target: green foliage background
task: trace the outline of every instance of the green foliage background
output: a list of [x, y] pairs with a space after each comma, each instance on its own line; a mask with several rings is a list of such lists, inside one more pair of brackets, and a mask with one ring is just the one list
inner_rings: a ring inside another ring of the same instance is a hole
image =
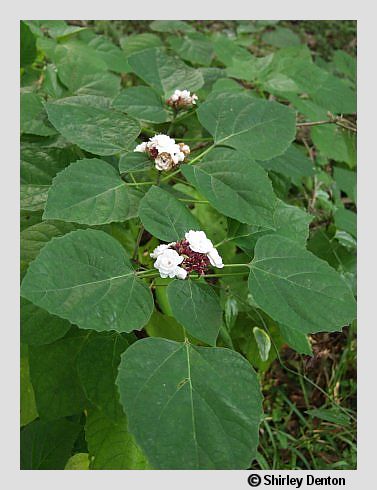
[[[21, 469], [246, 469], [353, 469], [356, 464], [355, 428], [356, 162], [356, 25], [349, 21], [24, 21], [20, 22], [21, 48], [21, 205]], [[155, 276], [149, 254], [160, 241], [180, 240], [188, 229], [203, 229], [218, 248], [228, 268], [203, 280], [170, 281]], [[136, 144], [161, 131], [191, 145], [190, 164], [160, 178], [145, 155], [132, 153]], [[193, 90], [199, 97], [197, 108], [176, 115], [164, 102], [176, 88]]]

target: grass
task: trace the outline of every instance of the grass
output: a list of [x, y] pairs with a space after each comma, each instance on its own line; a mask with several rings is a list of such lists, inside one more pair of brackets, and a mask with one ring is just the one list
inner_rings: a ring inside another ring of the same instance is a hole
[[[265, 398], [265, 412], [271, 414], [262, 421], [260, 432], [260, 442], [257, 459], [251, 468], [256, 469], [298, 469], [325, 470], [356, 469], [356, 366], [356, 329], [354, 325], [340, 333], [328, 334], [317, 334], [312, 336], [314, 354], [313, 358], [299, 355], [287, 348], [282, 351], [279, 360], [274, 361], [271, 367], [261, 378], [262, 388]], [[311, 415], [306, 412], [311, 410], [317, 410]]]

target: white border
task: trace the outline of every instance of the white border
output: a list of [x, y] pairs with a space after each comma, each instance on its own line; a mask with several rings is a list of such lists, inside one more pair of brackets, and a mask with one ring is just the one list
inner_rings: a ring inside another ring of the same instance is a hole
[[[375, 59], [376, 22], [371, 2], [362, 1], [354, 2], [322, 0], [307, 2], [287, 0], [283, 1], [244, 2], [236, 0], [221, 4], [212, 1], [205, 4], [203, 0], [169, 1], [117, 2], [110, 0], [102, 2], [68, 0], [62, 1], [19, 1], [2, 3], [1, 45], [2, 50], [1, 89], [1, 118], [2, 152], [1, 170], [2, 254], [2, 279], [1, 340], [2, 410], [1, 472], [4, 488], [14, 488], [18, 484], [30, 488], [79, 488], [86, 484], [92, 487], [117, 484], [130, 489], [149, 488], [173, 489], [209, 485], [219, 489], [250, 488], [246, 481], [249, 471], [110, 471], [85, 472], [19, 471], [19, 415], [18, 373], [19, 346], [19, 277], [19, 240], [18, 217], [19, 195], [19, 19], [198, 19], [358, 19], [358, 158], [359, 162], [358, 181], [358, 223], [359, 239], [358, 272], [359, 318], [358, 369], [358, 407], [359, 415], [358, 444], [358, 470], [336, 472], [276, 471], [271, 473], [296, 477], [308, 473], [324, 477], [328, 474], [347, 477], [346, 489], [374, 488], [376, 478], [374, 474], [376, 430], [375, 411], [376, 405], [375, 348], [377, 344], [374, 306], [377, 302], [374, 280], [377, 276], [375, 257], [376, 253], [376, 169], [375, 144], [376, 140], [375, 103], [377, 85]], [[273, 488], [294, 488], [274, 486]]]

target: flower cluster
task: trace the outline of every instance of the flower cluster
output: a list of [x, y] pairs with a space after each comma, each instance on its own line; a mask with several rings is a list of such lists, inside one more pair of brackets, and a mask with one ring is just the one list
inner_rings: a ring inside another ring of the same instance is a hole
[[183, 143], [176, 143], [174, 139], [164, 134], [158, 134], [150, 138], [148, 142], [144, 142], [136, 146], [134, 150], [136, 152], [147, 152], [154, 160], [156, 169], [160, 171], [167, 171], [179, 165], [179, 163], [183, 162], [186, 156], [190, 155], [190, 150], [189, 146]]
[[172, 278], [185, 279], [188, 273], [195, 272], [202, 275], [212, 266], [218, 268], [224, 267], [221, 256], [203, 231], [195, 231], [191, 230], [185, 234], [185, 239], [167, 244], [161, 244], [149, 255], [156, 260], [154, 263], [154, 267], [159, 270], [160, 275], [163, 279], [169, 277]]
[[196, 104], [198, 98], [196, 94], [190, 94], [190, 91], [186, 90], [181, 91], [177, 89], [166, 101], [167, 104], [175, 109], [186, 108]]

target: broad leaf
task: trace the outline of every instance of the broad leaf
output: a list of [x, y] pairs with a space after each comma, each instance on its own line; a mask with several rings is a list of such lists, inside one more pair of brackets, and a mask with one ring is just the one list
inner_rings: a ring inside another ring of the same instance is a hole
[[124, 154], [120, 157], [119, 164], [119, 170], [121, 174], [128, 173], [139, 172], [143, 172], [150, 169], [153, 164], [151, 159], [146, 152], [129, 152]]
[[194, 91], [200, 88], [204, 83], [203, 78], [200, 72], [190, 67], [178, 58], [166, 55], [164, 51], [153, 47], [152, 49], [144, 50], [130, 56], [128, 60], [134, 72], [142, 79], [158, 91], [163, 96], [168, 97], [178, 88]]
[[256, 242], [261, 236], [275, 234], [288, 238], [303, 246], [305, 246], [309, 233], [309, 225], [313, 217], [297, 206], [289, 205], [278, 199], [273, 215], [273, 228], [249, 225], [232, 222], [230, 224], [228, 233], [234, 242], [248, 253], [253, 251]]
[[34, 211], [44, 209], [45, 203], [47, 199], [47, 194], [53, 178], [57, 173], [65, 168], [70, 162], [75, 161], [78, 157], [77, 149], [67, 143], [60, 138], [48, 140], [46, 137], [43, 144], [36, 142], [22, 142], [21, 149], [21, 209]]
[[80, 431], [80, 425], [63, 419], [50, 421], [36, 420], [24, 428], [21, 432], [20, 440], [21, 454], [21, 460], [20, 465], [22, 470], [55, 470], [64, 469], [66, 463], [71, 454], [74, 443]]
[[85, 103], [81, 97], [71, 97], [57, 101], [47, 103], [46, 107], [49, 119], [59, 132], [69, 141], [76, 144], [83, 149], [98, 155], [111, 155], [126, 150], [129, 145], [133, 142], [140, 132], [140, 126], [136, 120], [114, 110], [91, 106]]
[[334, 179], [338, 188], [347, 194], [349, 198], [356, 202], [356, 173], [339, 167], [334, 167], [333, 169]]
[[352, 321], [356, 316], [355, 300], [349, 288], [339, 274], [326, 263], [290, 240], [282, 237], [268, 235], [259, 239], [255, 248], [254, 258], [250, 265], [249, 288], [252, 295], [259, 307], [280, 323], [297, 329], [304, 333], [313, 333], [323, 331], [336, 331]]
[[140, 86], [129, 88], [121, 92], [115, 99], [112, 104], [114, 108], [126, 113], [140, 120], [155, 123], [163, 123], [168, 121], [171, 119], [171, 115], [164, 105], [160, 96], [155, 91], [148, 87]]
[[180, 55], [182, 59], [189, 61], [190, 63], [208, 66], [210, 65], [214, 52], [211, 43], [205, 35], [200, 33], [191, 33], [193, 34], [188, 34], [184, 37], [176, 36], [170, 36], [168, 39], [169, 43], [174, 50]]
[[68, 321], [54, 315], [50, 314], [45, 310], [36, 306], [25, 299], [21, 297], [21, 318], [20, 333], [22, 342], [31, 345], [42, 345], [51, 343], [63, 337], [71, 327], [71, 325]]
[[48, 345], [34, 346], [29, 346], [29, 359], [31, 380], [34, 388], [36, 404], [40, 418], [52, 420], [62, 417], [78, 414], [84, 409], [87, 403], [77, 373], [76, 363], [78, 354], [87, 340], [89, 333], [80, 331], [73, 334]]
[[357, 217], [355, 213], [350, 210], [344, 208], [340, 208], [335, 212], [334, 217], [335, 224], [338, 229], [343, 230], [355, 237], [356, 237], [357, 233]]
[[31, 64], [34, 60], [37, 54], [35, 37], [28, 25], [24, 22], [20, 20], [20, 62], [21, 68]]
[[108, 66], [101, 53], [89, 45], [77, 39], [73, 39], [62, 44], [58, 44], [54, 52], [54, 60], [57, 67], [59, 78], [66, 87], [73, 93], [79, 95], [83, 94], [96, 95], [103, 95], [111, 97], [115, 96], [120, 90], [120, 78], [112, 73], [107, 72]]
[[86, 453], [77, 453], [70, 457], [65, 466], [64, 470], [89, 470], [89, 455]]
[[293, 110], [276, 102], [267, 101], [253, 98], [246, 94], [228, 93], [215, 93], [200, 106], [197, 112], [199, 120], [204, 127], [211, 133], [216, 145], [226, 145], [245, 152], [254, 160], [268, 160], [283, 153], [295, 137], [295, 114]]
[[92, 37], [94, 38], [89, 42], [88, 46], [95, 49], [97, 55], [105, 62], [108, 69], [117, 73], [124, 73], [128, 72], [130, 68], [127, 62], [127, 58], [124, 52], [117, 46], [113, 43], [106, 37], [97, 35]]
[[261, 395], [257, 377], [251, 366], [239, 353], [223, 348], [207, 348], [155, 338], [150, 338], [136, 342], [123, 354], [117, 380], [121, 398], [128, 420], [128, 427], [153, 467], [159, 469], [244, 469], [249, 467], [255, 455], [258, 438], [258, 428], [262, 414]]
[[175, 280], [170, 283], [167, 289], [168, 299], [174, 316], [183, 327], [192, 335], [196, 338], [210, 345], [215, 345], [219, 330], [222, 323], [222, 310], [217, 296], [213, 289], [206, 283], [200, 283], [188, 279], [184, 280]]
[[121, 222], [127, 219], [129, 211], [129, 203], [127, 186], [113, 166], [100, 159], [82, 159], [73, 163], [55, 177], [49, 191], [43, 219], [55, 219], [91, 225], [98, 225], [116, 221]]
[[142, 33], [140, 34], [134, 34], [127, 36], [123, 37], [120, 41], [121, 46], [127, 58], [131, 55], [137, 52], [142, 51], [146, 49], [158, 47], [162, 46], [162, 42], [158, 36], [154, 34], [150, 33]]
[[35, 402], [35, 398], [34, 391], [30, 378], [28, 348], [25, 344], [21, 344], [20, 363], [20, 425], [23, 426], [28, 424], [37, 418], [38, 414]]
[[296, 182], [301, 180], [305, 176], [310, 176], [314, 174], [313, 162], [305, 155], [303, 150], [294, 145], [290, 145], [286, 151], [281, 155], [270, 160], [260, 162], [263, 168], [277, 172], [287, 177], [291, 177]]
[[280, 333], [282, 337], [287, 343], [289, 346], [299, 353], [307, 355], [313, 355], [313, 353], [310, 342], [307, 335], [296, 329], [287, 326], [280, 323], [279, 327]]
[[45, 136], [56, 135], [56, 130], [50, 123], [47, 118], [46, 110], [45, 110], [42, 97], [34, 93], [23, 93], [20, 98], [20, 125], [21, 133], [34, 134], [34, 135]]
[[100, 331], [111, 330], [126, 332], [141, 328], [147, 323], [153, 308], [152, 294], [146, 284], [137, 277], [123, 248], [116, 240], [102, 231], [88, 230], [78, 230], [51, 241], [42, 250], [38, 257], [30, 266], [21, 286], [22, 296], [50, 312], [68, 320], [82, 328]]
[[152, 186], [142, 199], [140, 203], [139, 214], [141, 220], [146, 230], [156, 237], [167, 242], [179, 240], [184, 238], [185, 233], [191, 229], [198, 230], [201, 228], [199, 224], [184, 204], [178, 201], [174, 196], [158, 187]]
[[85, 432], [90, 458], [90, 469], [107, 470], [148, 469], [148, 464], [143, 454], [135, 443], [133, 436], [127, 431], [127, 418], [123, 415], [122, 417], [115, 420], [108, 418], [99, 411], [89, 411], [85, 428]]
[[103, 334], [92, 335], [80, 351], [77, 362], [78, 375], [87, 398], [95, 407], [101, 411], [112, 420], [119, 418], [123, 416], [123, 411], [119, 402], [119, 395], [115, 385], [115, 381], [117, 374], [117, 368], [120, 361], [120, 354], [125, 351], [128, 346], [128, 342], [120, 334], [114, 333], [101, 333]]
[[65, 234], [78, 228], [77, 226], [69, 223], [59, 222], [41, 222], [30, 226], [21, 232], [20, 248], [21, 268], [21, 273], [25, 272], [29, 265], [38, 255], [40, 251], [44, 246], [47, 243], [54, 237], [62, 236]]
[[214, 150], [201, 162], [193, 166], [183, 166], [182, 171], [186, 178], [195, 185], [199, 192], [209, 200], [210, 204], [222, 213], [244, 223], [273, 227], [273, 214], [277, 201], [271, 183], [265, 171], [247, 155], [230, 149], [219, 148]]

